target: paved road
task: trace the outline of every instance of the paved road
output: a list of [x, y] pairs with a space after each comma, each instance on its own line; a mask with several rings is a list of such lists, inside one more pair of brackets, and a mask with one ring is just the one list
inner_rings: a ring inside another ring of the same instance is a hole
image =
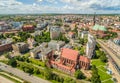
[[110, 70], [111, 68], [114, 74], [113, 77], [115, 77], [117, 79], [118, 83], [120, 83], [120, 59], [113, 50], [108, 47], [107, 47], [106, 43], [100, 40], [97, 40], [97, 41], [101, 46], [108, 54], [108, 57], [110, 61], [109, 64]]
[[0, 69], [13, 74], [16, 76], [20, 77], [20, 78], [30, 82], [33, 83], [51, 83], [48, 81], [34, 76], [28, 76], [30, 75], [18, 69], [14, 68], [12, 68], [12, 67], [0, 62]]
[[0, 83], [15, 83], [10, 80], [8, 80], [8, 79], [1, 76], [0, 77]]
[[107, 47], [106, 43], [102, 42], [104, 41], [99, 40], [97, 41], [106, 52], [109, 53], [109, 54], [117, 64], [120, 68], [120, 60], [116, 54], [110, 49]]

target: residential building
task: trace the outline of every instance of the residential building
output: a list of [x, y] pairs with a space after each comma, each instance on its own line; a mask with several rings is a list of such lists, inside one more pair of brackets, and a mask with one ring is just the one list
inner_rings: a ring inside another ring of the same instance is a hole
[[28, 37], [27, 42], [29, 46], [29, 49], [31, 49], [35, 47], [33, 46], [35, 43], [35, 42], [33, 38], [29, 38]]
[[53, 53], [52, 49], [48, 47], [47, 43], [42, 43], [41, 45], [36, 47], [32, 50], [30, 52], [31, 57], [42, 60], [43, 61], [44, 61], [52, 55]]
[[68, 35], [69, 38], [72, 39], [70, 38], [75, 38], [75, 33], [73, 32], [69, 32]]
[[12, 49], [12, 41], [13, 43], [12, 39], [8, 39], [10, 38], [4, 40], [0, 40], [0, 54], [6, 51], [11, 51]]
[[37, 24], [36, 30], [37, 29], [38, 30], [42, 30], [46, 28], [48, 24], [49, 23], [44, 22]]
[[81, 38], [87, 37], [88, 33], [88, 31], [82, 31], [81, 34]]
[[91, 59], [94, 55], [95, 48], [96, 44], [96, 41], [94, 37], [90, 34], [88, 34], [88, 40], [86, 48], [86, 56]]
[[22, 30], [25, 31], [33, 31], [35, 27], [32, 25], [23, 25]]
[[65, 43], [64, 41], [58, 41], [52, 40], [48, 43], [48, 47], [52, 48], [54, 50], [58, 50], [58, 52], [61, 48], [62, 47], [66, 44]]
[[22, 42], [20, 43], [12, 44], [13, 51], [19, 53], [24, 53], [28, 51], [30, 49], [28, 47], [30, 46], [26, 43]]
[[51, 39], [55, 39], [58, 38], [61, 32], [61, 28], [56, 26], [54, 26], [50, 28], [50, 37]]
[[23, 23], [19, 22], [12, 22], [11, 24], [14, 29], [21, 29], [23, 25]]

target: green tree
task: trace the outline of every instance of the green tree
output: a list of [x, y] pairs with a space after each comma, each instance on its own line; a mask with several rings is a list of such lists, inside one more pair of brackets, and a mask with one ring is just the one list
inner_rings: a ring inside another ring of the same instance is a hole
[[6, 58], [10, 58], [10, 57], [9, 53], [5, 53], [4, 55]]
[[100, 60], [103, 62], [107, 62], [107, 58], [105, 54], [103, 54], [100, 56]]
[[40, 74], [40, 70], [38, 68], [34, 68], [34, 73], [36, 74]]
[[17, 62], [16, 59], [13, 58], [8, 61], [8, 65], [12, 65], [10, 66], [15, 67], [17, 66]]
[[84, 45], [84, 38], [80, 38], [79, 41], [80, 44]]
[[78, 69], [75, 73], [75, 75], [74, 75], [76, 79], [84, 79], [85, 77], [83, 73], [79, 70]]
[[100, 76], [98, 74], [98, 70], [94, 64], [92, 67], [92, 73], [91, 82], [94, 83], [101, 83]]
[[52, 73], [50, 69], [49, 68], [45, 68], [44, 73], [45, 78], [48, 80], [52, 79]]
[[64, 82], [62, 83], [76, 83], [76, 81], [72, 79], [67, 77], [68, 78], [64, 78]]
[[84, 53], [84, 48], [82, 46], [80, 50], [80, 55], [83, 55]]

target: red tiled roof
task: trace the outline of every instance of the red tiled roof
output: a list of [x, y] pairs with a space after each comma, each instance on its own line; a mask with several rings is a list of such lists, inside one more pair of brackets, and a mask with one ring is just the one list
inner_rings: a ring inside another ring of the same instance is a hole
[[79, 54], [79, 52], [78, 51], [66, 48], [63, 48], [61, 51], [61, 56], [70, 60], [76, 61]]
[[80, 56], [79, 60], [87, 63], [90, 63], [90, 59], [84, 56]]
[[67, 33], [70, 35], [74, 35], [76, 33], [72, 32]]
[[33, 25], [26, 25], [22, 26], [26, 28], [27, 27], [33, 27]]

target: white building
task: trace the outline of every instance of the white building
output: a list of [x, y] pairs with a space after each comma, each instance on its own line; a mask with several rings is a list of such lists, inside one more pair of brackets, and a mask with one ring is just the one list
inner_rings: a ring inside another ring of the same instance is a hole
[[96, 44], [96, 43], [95, 39], [92, 35], [88, 34], [88, 40], [86, 48], [86, 55], [88, 58], [92, 58], [93, 57]]
[[82, 31], [81, 34], [81, 38], [85, 38], [83, 37], [87, 36], [88, 32], [86, 31]]
[[33, 38], [29, 38], [28, 37], [27, 42], [29, 45], [29, 49], [35, 48], [34, 47], [35, 42], [36, 43]]
[[61, 28], [56, 26], [54, 26], [50, 28], [50, 37], [51, 39], [55, 39], [58, 38], [61, 32]]

